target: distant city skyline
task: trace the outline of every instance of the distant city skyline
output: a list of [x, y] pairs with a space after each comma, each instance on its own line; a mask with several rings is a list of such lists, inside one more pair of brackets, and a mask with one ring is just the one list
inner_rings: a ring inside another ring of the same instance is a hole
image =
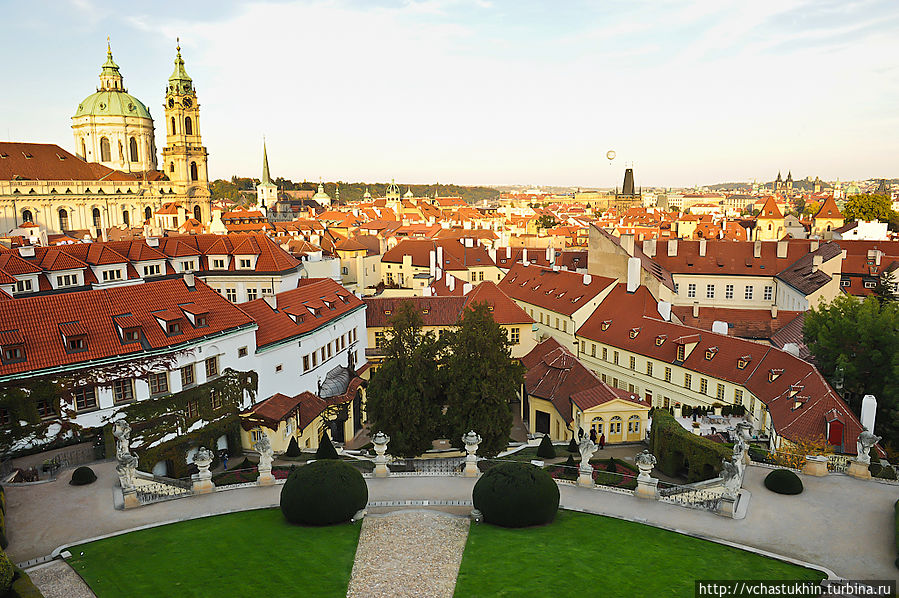
[[[165, 145], [162, 102], [179, 35], [186, 68], [197, 88], [211, 179], [260, 175], [264, 134], [272, 175], [296, 180], [397, 181], [414, 184], [517, 185], [608, 187], [620, 186], [625, 164], [634, 163], [637, 185], [689, 187], [732, 181], [770, 181], [778, 174], [846, 181], [898, 176], [899, 118], [894, 108], [899, 86], [898, 4], [885, 0], [760, 0], [756, 2], [649, 0], [616, 3], [572, 2], [557, 7], [530, 1], [453, 0], [175, 3], [131, 5], [93, 0], [73, 0], [61, 3], [3, 3], [1, 10], [10, 27], [0, 44], [8, 63], [6, 92], [0, 98], [0, 137], [12, 141], [55, 143], [74, 152], [70, 118], [81, 100], [95, 90], [108, 36], [129, 92], [147, 104], [155, 120], [158, 149]], [[604, 155], [612, 148], [618, 155], [611, 163]]]

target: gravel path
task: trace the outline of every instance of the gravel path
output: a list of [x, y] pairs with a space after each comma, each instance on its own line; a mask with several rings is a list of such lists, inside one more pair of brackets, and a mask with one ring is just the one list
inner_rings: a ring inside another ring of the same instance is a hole
[[364, 518], [348, 592], [348, 598], [388, 597], [425, 598], [452, 597], [469, 527], [469, 519], [431, 511], [399, 511], [383, 516], [369, 516]]
[[27, 570], [28, 575], [41, 592], [45, 598], [95, 598], [95, 595], [81, 578], [65, 561], [58, 559], [45, 564]]

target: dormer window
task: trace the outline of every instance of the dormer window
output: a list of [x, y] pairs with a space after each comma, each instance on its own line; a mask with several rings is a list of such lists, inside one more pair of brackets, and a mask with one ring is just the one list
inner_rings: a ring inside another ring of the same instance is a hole
[[144, 277], [157, 276], [161, 274], [161, 269], [159, 264], [152, 264], [143, 267], [143, 273]]
[[714, 358], [718, 351], [718, 347], [711, 347], [705, 351], [705, 359], [710, 361]]
[[677, 361], [684, 361], [685, 357], [686, 350], [685, 346], [681, 344], [677, 346], [677, 355], [676, 357]]
[[167, 333], [170, 335], [174, 335], [182, 333], [180, 322], [169, 322], [167, 325]]
[[657, 346], [662, 346], [665, 342], [667, 339], [667, 335], [658, 335], [655, 340], [656, 347]]
[[7, 346], [3, 347], [3, 359], [4, 363], [13, 363], [25, 361], [25, 353], [23, 345], [15, 345], [13, 346]]
[[212, 261], [212, 268], [216, 270], [221, 270], [225, 269], [225, 260], [220, 258], [214, 258]]
[[197, 315], [196, 318], [195, 323], [195, 327], [206, 327], [208, 326], [207, 317], [206, 315]]
[[611, 320], [604, 320], [601, 325], [601, 329], [602, 331], [606, 331], [610, 326], [612, 322]]
[[803, 385], [793, 384], [790, 388], [789, 395], [790, 397], [794, 397], [796, 395], [803, 389]]
[[123, 338], [126, 343], [134, 342], [138, 342], [140, 339], [140, 330], [136, 328], [132, 328], [123, 331]]
[[122, 279], [123, 274], [121, 269], [115, 269], [111, 270], [104, 270], [102, 274], [103, 280], [105, 282], [110, 282], [119, 280], [123, 280]]
[[784, 370], [779, 368], [777, 369], [773, 369], [769, 370], [769, 374], [768, 379], [769, 382], [772, 382], [778, 378], [782, 374]]
[[85, 337], [77, 337], [68, 339], [67, 348], [69, 352], [77, 352], [82, 351], [86, 349], [86, 341]]
[[641, 328], [637, 327], [638, 328], [632, 328], [629, 332], [629, 338], [631, 339], [635, 339], [638, 335], [640, 332]]
[[742, 370], [746, 368], [751, 360], [751, 355], [747, 355], [739, 358], [737, 364], [738, 369]]
[[251, 267], [251, 260], [249, 259], [240, 259], [239, 262], [239, 267], [242, 269], [250, 269]]

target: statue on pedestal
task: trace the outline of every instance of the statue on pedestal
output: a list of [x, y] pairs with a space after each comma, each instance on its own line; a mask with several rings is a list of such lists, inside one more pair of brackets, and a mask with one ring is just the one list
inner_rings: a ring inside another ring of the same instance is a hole
[[864, 464], [870, 464], [870, 457], [869, 452], [871, 448], [881, 440], [881, 437], [875, 435], [866, 428], [864, 428], [862, 432], [858, 435], [857, 442], [857, 461]]
[[118, 463], [116, 467], [116, 471], [119, 476], [120, 484], [124, 491], [133, 489], [135, 476], [138, 460], [136, 456], [130, 453], [130, 440], [131, 426], [124, 420], [118, 420], [113, 425], [113, 435], [116, 440], [116, 456]]

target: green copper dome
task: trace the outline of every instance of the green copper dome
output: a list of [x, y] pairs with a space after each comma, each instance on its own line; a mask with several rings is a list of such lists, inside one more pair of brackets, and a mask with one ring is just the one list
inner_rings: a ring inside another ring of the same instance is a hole
[[90, 95], [81, 102], [74, 116], [75, 118], [86, 115], [99, 116], [126, 116], [152, 118], [146, 106], [138, 99], [124, 91], [104, 90]]

